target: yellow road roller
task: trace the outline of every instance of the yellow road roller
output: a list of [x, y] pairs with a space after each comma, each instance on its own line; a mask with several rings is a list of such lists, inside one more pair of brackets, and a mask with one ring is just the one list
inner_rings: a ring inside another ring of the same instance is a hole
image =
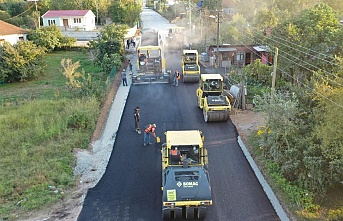
[[220, 74], [202, 74], [200, 78], [199, 86], [196, 91], [198, 107], [203, 110], [203, 115], [205, 123], [206, 122], [219, 121], [228, 121], [230, 112], [231, 110], [231, 106], [230, 101], [227, 96], [223, 94], [224, 87], [224, 83], [223, 78]]
[[208, 207], [212, 205], [212, 194], [208, 169], [208, 155], [207, 150], [203, 144], [204, 138], [200, 130], [183, 130], [179, 131], [169, 131], [165, 132], [166, 138], [166, 143], [163, 144], [161, 149], [162, 157], [162, 188], [162, 220], [201, 220], [205, 219]]
[[195, 82], [195, 83], [199, 82], [200, 76], [200, 68], [198, 55], [198, 51], [196, 50], [183, 50], [182, 61], [182, 75], [183, 81], [184, 83], [189, 82]]

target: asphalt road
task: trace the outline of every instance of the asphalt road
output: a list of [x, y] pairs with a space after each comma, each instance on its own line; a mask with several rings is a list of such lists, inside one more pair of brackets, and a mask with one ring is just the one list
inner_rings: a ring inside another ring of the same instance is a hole
[[[165, 141], [164, 132], [168, 130], [181, 130], [198, 129], [202, 131], [205, 136], [205, 144], [208, 150], [209, 158], [209, 171], [211, 180], [213, 196], [213, 204], [209, 209], [205, 220], [212, 221], [266, 221], [279, 220], [273, 208], [245, 158], [237, 142], [237, 132], [235, 126], [230, 122], [204, 123], [202, 112], [197, 106], [195, 92], [198, 84], [194, 83], [184, 84], [180, 82], [178, 87], [167, 84], [156, 84], [131, 86], [130, 91], [123, 114], [110, 159], [105, 173], [97, 185], [88, 191], [82, 210], [78, 218], [79, 221], [160, 221], [162, 216], [161, 211], [162, 207], [161, 174], [161, 155], [160, 150], [161, 144]], [[143, 147], [143, 135], [138, 135], [134, 130], [134, 122], [133, 113], [136, 106], [140, 107], [141, 120], [140, 124], [141, 128], [150, 123], [157, 123], [156, 134], [161, 137], [161, 143]], [[181, 69], [181, 54], [166, 54], [167, 68], [174, 72], [175, 68]], [[158, 21], [150, 11], [149, 18]]]
[[[206, 220], [219, 221], [233, 220], [238, 221], [279, 220], [274, 210], [246, 160], [237, 142], [237, 130], [231, 122], [204, 123], [202, 112], [197, 106], [195, 92], [198, 84], [184, 84], [180, 82], [178, 87], [167, 84], [135, 85], [131, 87], [111, 157], [106, 171], [99, 183], [93, 188], [89, 190], [81, 213], [78, 219], [79, 221], [104, 220], [122, 221], [126, 220], [147, 221], [161, 221], [161, 165], [160, 144], [143, 147], [143, 135], [135, 134], [133, 112], [135, 107], [139, 105], [141, 114], [141, 128], [150, 123], [157, 123], [157, 135], [161, 137], [161, 144], [165, 141], [164, 132], [168, 130], [179, 130], [198, 129], [202, 131], [205, 136], [205, 141], [209, 154], [209, 171], [212, 184], [213, 198], [213, 206], [209, 208]], [[180, 56], [176, 54], [169, 54], [167, 58], [173, 71], [178, 68]]]

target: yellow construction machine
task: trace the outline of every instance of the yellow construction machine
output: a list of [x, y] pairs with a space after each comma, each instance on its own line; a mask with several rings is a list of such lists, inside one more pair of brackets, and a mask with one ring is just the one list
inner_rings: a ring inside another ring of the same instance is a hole
[[170, 83], [170, 73], [166, 72], [165, 68], [166, 62], [164, 56], [163, 47], [159, 43], [158, 35], [159, 37], [158, 31], [151, 29], [143, 29], [141, 38], [137, 48], [137, 71], [132, 74], [132, 83], [135, 84], [166, 83]]
[[183, 50], [182, 59], [182, 72], [183, 82], [199, 82], [200, 76], [200, 69], [198, 51], [196, 50]]
[[208, 170], [208, 157], [207, 150], [203, 144], [204, 138], [201, 131], [197, 130], [185, 130], [183, 131], [169, 131], [165, 132], [166, 138], [166, 143], [163, 144], [161, 149], [162, 157], [162, 204], [162, 220], [168, 220], [172, 219], [177, 220], [185, 220], [204, 219], [206, 215], [206, 210], [208, 206], [212, 205], [212, 195]]
[[227, 96], [223, 94], [224, 88], [224, 84], [223, 77], [219, 74], [202, 74], [200, 78], [199, 86], [197, 90], [196, 89], [197, 100], [199, 108], [203, 110], [203, 116], [205, 122], [218, 121], [228, 121], [231, 108], [230, 100]]

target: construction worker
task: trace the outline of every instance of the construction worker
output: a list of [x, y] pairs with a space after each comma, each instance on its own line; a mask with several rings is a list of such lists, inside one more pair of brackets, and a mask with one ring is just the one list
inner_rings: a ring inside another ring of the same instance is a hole
[[129, 70], [132, 74], [132, 70], [133, 64], [132, 66], [131, 60], [128, 60], [128, 64]]
[[151, 143], [150, 142], [150, 134], [151, 134], [156, 138], [155, 130], [156, 126], [156, 124], [150, 124], [146, 126], [144, 130], [144, 144], [143, 144], [144, 146], [149, 145], [153, 144]]
[[180, 158], [180, 152], [176, 146], [173, 151], [172, 149], [170, 152], [171, 158], [171, 162], [173, 162], [177, 164], [179, 162]]
[[174, 86], [178, 86], [178, 82], [180, 78], [180, 74], [178, 70], [176, 69], [174, 73], [174, 79], [173, 84]]
[[122, 78], [123, 86], [128, 86], [126, 75], [126, 71], [124, 68], [121, 74]]
[[134, 110], [135, 127], [136, 132], [140, 134], [139, 121], [140, 120], [139, 107], [137, 106]]

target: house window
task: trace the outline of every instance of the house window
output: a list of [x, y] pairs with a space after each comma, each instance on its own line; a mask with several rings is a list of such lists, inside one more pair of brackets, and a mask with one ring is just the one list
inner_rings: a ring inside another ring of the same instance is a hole
[[54, 25], [56, 24], [55, 20], [48, 20], [48, 24], [49, 26]]
[[81, 23], [81, 18], [74, 18], [74, 23]]
[[0, 45], [3, 45], [5, 41], [5, 39], [0, 39]]
[[237, 52], [236, 55], [236, 61], [240, 61], [244, 60], [244, 52]]

